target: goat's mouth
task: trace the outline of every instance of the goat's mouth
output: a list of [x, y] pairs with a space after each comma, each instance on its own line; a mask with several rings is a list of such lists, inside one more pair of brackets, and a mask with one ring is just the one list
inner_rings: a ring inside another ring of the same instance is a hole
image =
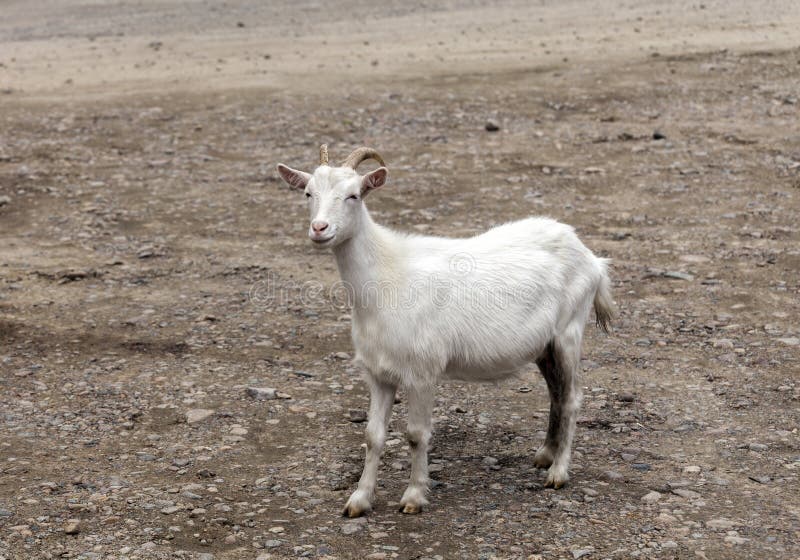
[[318, 246], [324, 246], [330, 242], [335, 238], [335, 234], [324, 237], [310, 237], [311, 241]]

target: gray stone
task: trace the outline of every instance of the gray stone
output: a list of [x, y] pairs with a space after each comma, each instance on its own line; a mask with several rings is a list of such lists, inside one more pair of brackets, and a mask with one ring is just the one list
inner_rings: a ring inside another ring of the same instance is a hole
[[275, 388], [261, 387], [246, 387], [246, 395], [256, 400], [272, 400], [277, 399], [277, 391]]
[[214, 410], [206, 409], [192, 409], [186, 412], [186, 419], [187, 423], [192, 424], [198, 423], [203, 421], [213, 416], [215, 412]]
[[652, 491], [642, 496], [641, 501], [649, 504], [653, 504], [659, 501], [662, 497], [661, 493], [656, 491]]

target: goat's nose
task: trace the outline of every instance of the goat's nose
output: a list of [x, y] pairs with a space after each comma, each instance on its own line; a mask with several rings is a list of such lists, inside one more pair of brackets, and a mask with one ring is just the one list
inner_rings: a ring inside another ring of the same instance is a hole
[[325, 231], [329, 226], [328, 222], [322, 221], [314, 221], [310, 224], [312, 228], [315, 233], [321, 233]]

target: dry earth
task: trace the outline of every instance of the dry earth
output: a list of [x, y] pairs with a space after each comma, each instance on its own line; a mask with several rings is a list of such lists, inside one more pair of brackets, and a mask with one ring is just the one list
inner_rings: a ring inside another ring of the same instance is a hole
[[[507, 3], [490, 9], [466, 0], [440, 4], [343, 2], [67, 2], [4, 1], [0, 40], [0, 558], [188, 559], [371, 558], [800, 558], [800, 300], [800, 104], [800, 6], [795, 2], [569, 2]], [[375, 145], [389, 161], [391, 183], [368, 202], [378, 220], [401, 230], [468, 236], [500, 222], [542, 213], [575, 225], [587, 246], [614, 260], [614, 289], [620, 312], [612, 337], [588, 330], [583, 364], [585, 393], [570, 484], [560, 491], [542, 489], [543, 474], [530, 464], [546, 425], [547, 397], [535, 367], [517, 381], [496, 386], [447, 384], [437, 398], [431, 507], [418, 517], [395, 511], [408, 473], [402, 397], [396, 406], [374, 513], [354, 522], [338, 515], [359, 474], [366, 391], [350, 363], [349, 318], [325, 289], [337, 279], [332, 257], [309, 248], [305, 200], [282, 186], [272, 171], [277, 160], [310, 168], [322, 141], [339, 157], [358, 144]], [[275, 388], [275, 399], [255, 400], [247, 387]]]

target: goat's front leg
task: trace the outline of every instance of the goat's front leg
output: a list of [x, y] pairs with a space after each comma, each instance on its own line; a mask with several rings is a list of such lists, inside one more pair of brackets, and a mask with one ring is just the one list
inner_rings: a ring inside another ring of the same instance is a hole
[[410, 484], [407, 488], [400, 502], [400, 509], [401, 513], [414, 514], [419, 513], [428, 503], [427, 496], [429, 479], [428, 464], [428, 447], [431, 435], [432, 416], [435, 396], [435, 390], [432, 386], [421, 388], [411, 388], [408, 392], [408, 421], [407, 436], [412, 457]]
[[370, 403], [368, 423], [366, 429], [366, 456], [364, 468], [356, 490], [349, 498], [344, 508], [343, 515], [353, 518], [361, 516], [371, 510], [380, 458], [386, 437], [387, 429], [391, 415], [396, 391], [396, 386], [377, 380], [372, 376], [368, 376], [370, 388]]

